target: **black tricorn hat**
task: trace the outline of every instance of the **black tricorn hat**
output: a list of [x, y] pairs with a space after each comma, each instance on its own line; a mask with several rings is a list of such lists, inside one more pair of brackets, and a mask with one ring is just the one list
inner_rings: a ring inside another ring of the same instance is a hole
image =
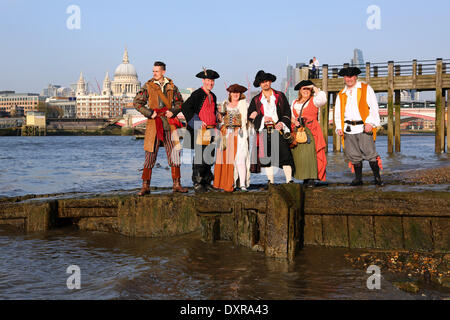
[[218, 73], [216, 71], [208, 69], [209, 70], [205, 69], [204, 70], [196, 75], [197, 78], [206, 79], [210, 79], [214, 80], [220, 77]]
[[247, 88], [244, 87], [238, 84], [232, 84], [234, 85], [230, 85], [226, 90], [230, 93], [243, 93], [247, 91]]
[[297, 91], [301, 89], [303, 87], [309, 86], [313, 86], [315, 84], [312, 81], [308, 80], [304, 80], [302, 81], [295, 86], [294, 90]]
[[343, 77], [346, 76], [350, 77], [359, 75], [360, 73], [361, 75], [361, 71], [359, 68], [355, 67], [346, 67], [348, 68], [344, 68], [339, 71], [338, 75]]
[[276, 80], [276, 76], [272, 74], [264, 72], [263, 70], [260, 70], [256, 75], [255, 77], [254, 84], [255, 87], [259, 87], [261, 82], [268, 81], [275, 82]]

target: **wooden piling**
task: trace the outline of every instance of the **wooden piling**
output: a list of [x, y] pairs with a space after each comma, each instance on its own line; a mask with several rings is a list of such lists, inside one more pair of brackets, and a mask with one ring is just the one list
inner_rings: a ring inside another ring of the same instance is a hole
[[370, 62], [367, 62], [366, 65], [366, 83], [369, 84], [370, 84]]
[[388, 65], [388, 153], [392, 154], [394, 152], [393, 135], [394, 125], [393, 127], [394, 117], [394, 81], [394, 62], [389, 60]]
[[446, 103], [445, 90], [441, 90], [442, 94], [442, 99], [441, 124], [441, 153], [444, 153], [445, 151], [445, 119]]
[[333, 131], [333, 152], [338, 153], [342, 152], [341, 151], [341, 138], [336, 132], [336, 124], [334, 120], [335, 118], [335, 108], [337, 97], [337, 93], [333, 93], [330, 99], [330, 105], [332, 102], [333, 114], [333, 127], [332, 125]]
[[401, 130], [400, 126], [401, 122], [401, 99], [400, 90], [395, 90], [395, 152], [400, 152], [401, 150]]
[[309, 70], [308, 66], [303, 66], [300, 71], [300, 81], [307, 80], [309, 79]]
[[447, 89], [447, 104], [446, 102], [447, 108], [447, 157], [450, 152], [449, 143], [450, 145], [450, 106], [449, 102], [450, 98], [450, 90]]
[[442, 88], [442, 71], [443, 63], [442, 59], [436, 59], [436, 98], [435, 121], [435, 152], [439, 154], [443, 152], [442, 145], [443, 140], [442, 133], [443, 133], [442, 126], [443, 109]]
[[328, 153], [328, 135], [329, 111], [328, 107], [329, 105], [328, 84], [328, 65], [324, 64], [322, 69], [323, 71], [322, 85], [322, 89], [325, 93], [327, 97], [327, 103], [322, 107], [320, 111], [321, 113], [321, 127], [323, 134], [325, 142], [325, 152]]

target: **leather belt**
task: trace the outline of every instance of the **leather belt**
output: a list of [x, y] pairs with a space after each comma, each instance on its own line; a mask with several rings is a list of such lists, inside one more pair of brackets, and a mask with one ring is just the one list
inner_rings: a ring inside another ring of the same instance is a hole
[[362, 121], [347, 121], [349, 120], [345, 121], [345, 123], [353, 126], [359, 125], [363, 125], [365, 123]]

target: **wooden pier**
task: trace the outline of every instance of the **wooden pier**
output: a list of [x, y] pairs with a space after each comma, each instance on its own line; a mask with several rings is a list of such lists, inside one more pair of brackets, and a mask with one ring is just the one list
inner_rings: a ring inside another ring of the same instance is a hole
[[[387, 92], [388, 96], [388, 153], [400, 152], [401, 148], [400, 129], [400, 92], [403, 90], [436, 91], [435, 142], [435, 153], [441, 153], [446, 151], [445, 137], [447, 133], [447, 153], [450, 140], [449, 119], [449, 110], [447, 110], [447, 124], [445, 124], [445, 111], [450, 89], [450, 73], [447, 69], [450, 60], [437, 59], [433, 60], [403, 62], [373, 63], [368, 62], [365, 66], [358, 66], [363, 72], [359, 79], [371, 85], [375, 92]], [[334, 105], [338, 94], [345, 86], [343, 78], [337, 75], [341, 67], [349, 67], [349, 63], [342, 66], [324, 64], [318, 72], [322, 78], [316, 79], [311, 79], [315, 85], [327, 93], [329, 103], [320, 110], [320, 121], [326, 142], [328, 138], [329, 112], [329, 106], [333, 105], [333, 117], [334, 115]], [[333, 120], [333, 152], [341, 152], [341, 140], [335, 135], [335, 125]], [[300, 80], [308, 79], [308, 67], [306, 66], [300, 71]]]

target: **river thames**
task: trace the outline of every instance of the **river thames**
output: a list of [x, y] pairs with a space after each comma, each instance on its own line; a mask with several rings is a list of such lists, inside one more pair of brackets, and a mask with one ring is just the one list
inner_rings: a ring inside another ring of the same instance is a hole
[[[433, 287], [427, 288], [418, 295], [401, 292], [391, 284], [390, 276], [382, 274], [382, 290], [368, 290], [366, 283], [368, 276], [365, 271], [352, 268], [343, 257], [350, 250], [305, 247], [292, 263], [268, 258], [263, 255], [227, 242], [220, 242], [213, 245], [203, 243], [197, 233], [166, 239], [133, 239], [117, 235], [94, 232], [84, 232], [71, 228], [52, 230], [46, 233], [24, 234], [4, 225], [0, 230], [0, 299], [441, 299], [446, 295]], [[143, 141], [131, 137], [109, 136], [90, 137], [0, 137], [0, 198], [35, 194], [76, 193], [100, 193], [118, 190], [133, 190], [140, 186], [140, 169], [144, 161]], [[448, 164], [447, 155], [434, 155], [434, 136], [403, 136], [402, 141], [402, 153], [391, 156], [386, 155], [386, 137], [380, 137], [377, 142], [377, 148], [384, 162], [384, 174], [419, 168], [431, 168]], [[329, 153], [328, 182], [350, 182], [353, 177], [341, 154]], [[160, 149], [157, 167], [152, 178], [152, 186], [171, 187], [170, 171], [167, 165], [164, 150]], [[70, 291], [65, 282], [69, 276], [65, 271], [69, 265], [78, 265], [81, 271], [81, 290]], [[182, 183], [190, 187], [191, 166], [186, 162], [182, 168]], [[265, 183], [265, 176], [256, 175], [252, 177], [252, 184]], [[373, 180], [367, 163], [364, 170], [366, 182]], [[281, 174], [276, 179], [277, 184], [284, 182]], [[185, 161], [191, 157], [186, 151]]]
[[[141, 187], [140, 175], [144, 160], [143, 140], [137, 140], [128, 136], [52, 136], [45, 137], [0, 137], [0, 197], [8, 197], [32, 194], [76, 193], [99, 193], [117, 190], [129, 190]], [[448, 164], [447, 154], [439, 155], [434, 154], [434, 136], [402, 136], [402, 152], [391, 156], [387, 155], [387, 138], [382, 136], [377, 139], [377, 150], [383, 160], [384, 174], [407, 170], [434, 167]], [[329, 182], [350, 182], [353, 177], [342, 154], [328, 153], [327, 177]], [[156, 166], [153, 172], [151, 185], [159, 187], [172, 187], [172, 181], [164, 148], [160, 148]], [[190, 149], [183, 149], [182, 184], [186, 186], [192, 186], [191, 176], [192, 172]], [[251, 184], [258, 184], [267, 182], [265, 175], [252, 175]], [[367, 181], [371, 181], [371, 170], [366, 162], [363, 170]], [[284, 183], [283, 172], [276, 176], [276, 183]], [[332, 150], [331, 143], [328, 148]]]

